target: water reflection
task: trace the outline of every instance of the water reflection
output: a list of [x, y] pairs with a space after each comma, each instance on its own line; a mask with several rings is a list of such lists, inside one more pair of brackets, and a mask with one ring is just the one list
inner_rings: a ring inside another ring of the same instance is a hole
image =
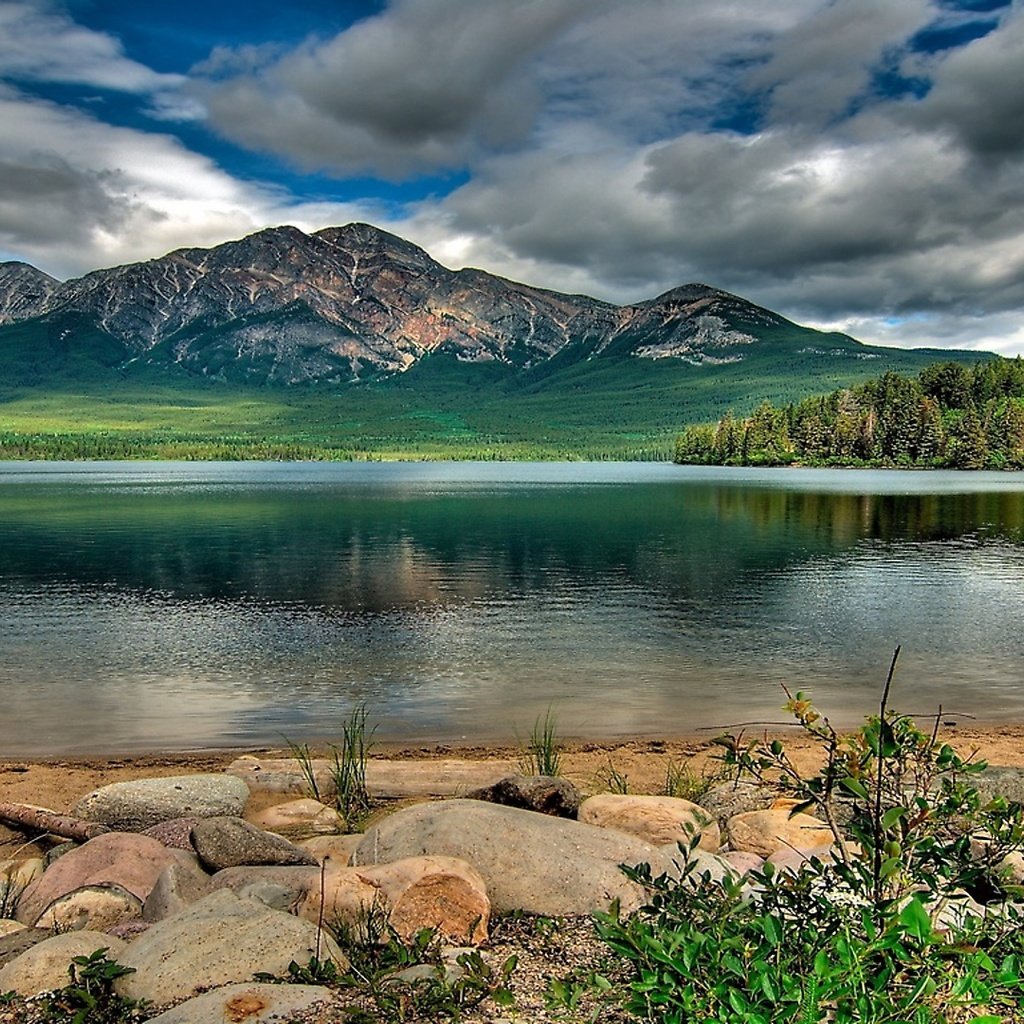
[[988, 716], [1024, 717], [1020, 683], [1024, 488], [922, 494], [920, 474], [907, 474], [917, 494], [893, 488], [856, 493], [856, 474], [823, 474], [785, 490], [786, 474], [744, 482], [734, 473], [673, 476], [660, 466], [617, 483], [579, 466], [568, 481], [503, 479], [495, 466], [476, 479], [395, 465], [356, 479], [307, 467], [300, 482], [250, 476], [139, 479], [126, 475], [0, 478], [0, 614], [4, 623], [0, 683], [11, 696], [0, 739], [9, 752], [29, 752], [39, 736], [52, 750], [195, 746], [279, 740], [279, 735], [327, 735], [352, 702], [368, 700], [387, 735], [508, 738], [554, 700], [566, 730], [588, 733], [663, 732], [759, 715], [776, 718], [780, 681], [811, 689], [840, 714], [858, 715], [869, 705], [894, 644], [906, 645], [899, 686], [906, 700], [933, 708], [939, 701]]

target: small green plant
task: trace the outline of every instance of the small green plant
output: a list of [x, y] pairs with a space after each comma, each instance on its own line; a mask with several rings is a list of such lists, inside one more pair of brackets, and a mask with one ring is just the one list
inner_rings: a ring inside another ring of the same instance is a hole
[[[357, 705], [342, 726], [341, 744], [329, 744], [331, 755], [327, 766], [334, 794], [334, 802], [343, 830], [348, 833], [357, 832], [362, 827], [371, 808], [371, 802], [366, 781], [366, 768], [375, 727], [368, 728], [368, 712], [365, 705]], [[325, 795], [320, 787], [315, 768], [315, 761], [307, 743], [299, 744], [284, 737], [292, 757], [297, 762], [308, 792], [313, 799], [323, 802]]]
[[599, 785], [606, 791], [615, 794], [626, 795], [629, 791], [628, 777], [617, 769], [610, 757], [607, 767], [596, 774]]
[[323, 802], [314, 764], [314, 758], [307, 743], [299, 744], [292, 741], [287, 737], [283, 737], [293, 758], [297, 763], [306, 785], [307, 792], [312, 799]]
[[[748, 877], [756, 898], [739, 882], [698, 877], [692, 860], [681, 879], [652, 877], [647, 865], [626, 872], [650, 892], [648, 904], [629, 920], [614, 912], [597, 918], [599, 935], [634, 967], [625, 1006], [644, 1019], [682, 1024], [710, 1020], [725, 1023], [820, 1021], [931, 1024], [956, 1020], [977, 1024], [999, 1024], [1006, 1010], [1024, 1009], [1024, 913], [990, 884], [994, 863], [1024, 843], [1023, 810], [1000, 800], [982, 801], [969, 779], [984, 766], [963, 757], [887, 705], [899, 648], [892, 660], [878, 712], [850, 737], [840, 737], [804, 694], [788, 695], [787, 708], [804, 731], [823, 746], [823, 768], [805, 779], [777, 739], [744, 743], [741, 736], [722, 738], [725, 764], [787, 789], [798, 798], [793, 813], [812, 808], [834, 831], [833, 864], [812, 859], [801, 873], [776, 872], [770, 865]], [[939, 923], [941, 912], [964, 902], [964, 890], [992, 902], [980, 912]], [[840, 829], [837, 801], [853, 799], [852, 822]], [[972, 856], [971, 839], [985, 838], [986, 855]]]
[[108, 957], [109, 948], [102, 948], [87, 956], [74, 957], [69, 967], [70, 982], [65, 987], [47, 995], [41, 1000], [42, 1020], [46, 1024], [122, 1024], [143, 1019], [140, 1015], [145, 1009], [144, 1003], [118, 996], [113, 989], [113, 983], [122, 976], [133, 973], [135, 969], [119, 965]]
[[698, 773], [689, 764], [672, 761], [666, 765], [665, 779], [662, 790], [664, 795], [688, 800], [698, 804], [702, 796], [716, 783], [724, 779], [725, 773], [722, 769], [710, 770], [707, 766]]
[[522, 748], [519, 764], [520, 771], [525, 775], [558, 776], [561, 770], [561, 757], [562, 745], [557, 738], [557, 719], [550, 706], [543, 717], [538, 716], [534, 723], [529, 739]]
[[332, 757], [330, 772], [335, 791], [335, 805], [346, 833], [357, 832], [362, 826], [371, 807], [371, 803], [366, 782], [366, 767], [375, 727], [367, 730], [368, 712], [364, 704], [353, 709], [344, 725], [341, 745], [331, 745]]

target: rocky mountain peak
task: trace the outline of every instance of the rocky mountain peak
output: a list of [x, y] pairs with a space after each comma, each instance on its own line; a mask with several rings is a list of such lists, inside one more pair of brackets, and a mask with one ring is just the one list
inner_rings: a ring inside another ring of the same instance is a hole
[[33, 316], [42, 310], [50, 296], [59, 288], [60, 284], [58, 280], [29, 264], [19, 261], [0, 262], [0, 324], [11, 322]]

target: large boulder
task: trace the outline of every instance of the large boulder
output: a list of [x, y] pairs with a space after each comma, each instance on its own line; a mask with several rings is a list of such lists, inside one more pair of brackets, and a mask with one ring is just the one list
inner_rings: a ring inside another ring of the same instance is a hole
[[269, 908], [254, 900], [242, 898], [227, 890], [217, 890], [171, 917], [156, 923], [132, 942], [118, 962], [136, 971], [115, 981], [115, 990], [124, 997], [164, 1004], [191, 997], [200, 991], [238, 982], [250, 982], [258, 972], [286, 977], [290, 962], [305, 964], [318, 952], [322, 960], [333, 960], [344, 969], [348, 960], [329, 936], [312, 923]]
[[202, 818], [241, 814], [249, 795], [249, 788], [237, 777], [224, 773], [141, 779], [110, 784], [88, 794], [75, 805], [73, 813], [80, 818], [101, 823], [113, 829], [123, 831], [141, 831], [162, 822], [181, 817]]
[[193, 829], [191, 835], [192, 842], [203, 864], [214, 871], [241, 865], [317, 865], [314, 855], [275, 834], [267, 832], [237, 817], [216, 817], [200, 821]]
[[474, 790], [465, 794], [467, 799], [474, 799], [570, 819], [577, 818], [581, 802], [581, 796], [577, 788], [569, 781], [560, 777], [511, 775], [501, 779], [491, 785]]
[[266, 983], [243, 983], [228, 985], [195, 997], [150, 1019], [149, 1024], [225, 1024], [229, 1022], [241, 1024], [259, 1024], [263, 1022], [291, 1020], [296, 1015], [330, 1002], [332, 998], [331, 990], [320, 986], [300, 985], [278, 985]]
[[144, 902], [161, 872], [175, 860], [175, 855], [155, 839], [133, 833], [112, 832], [98, 836], [66, 854], [56, 861], [24, 891], [18, 903], [16, 920], [33, 925], [54, 901], [71, 892], [88, 886], [117, 885]]
[[616, 899], [627, 913], [644, 903], [644, 889], [626, 878], [619, 865], [649, 862], [656, 875], [671, 867], [666, 853], [630, 835], [582, 823], [476, 801], [460, 799], [415, 805], [394, 813], [369, 829], [352, 858], [355, 868], [425, 855], [455, 857], [471, 864], [482, 876], [494, 912], [519, 910], [551, 916], [583, 915], [607, 908]]
[[53, 936], [37, 943], [0, 968], [0, 992], [13, 991], [22, 996], [31, 996], [63, 987], [70, 982], [69, 968], [75, 957], [88, 956], [101, 949], [106, 949], [108, 958], [116, 961], [127, 947], [124, 942], [112, 936], [92, 931], [74, 931]]
[[709, 852], [716, 852], [721, 844], [720, 830], [716, 820], [698, 805], [684, 799], [667, 796], [654, 796], [604, 793], [588, 798], [579, 808], [579, 820], [599, 827], [610, 828], [633, 835], [655, 846], [671, 843], [687, 844], [699, 834], [699, 847]]
[[[319, 890], [321, 875], [320, 868], [313, 866], [234, 866], [216, 872], [209, 880], [210, 890], [227, 889], [240, 896], [255, 899], [278, 910], [297, 912], [300, 906], [312, 898], [310, 894]], [[310, 920], [316, 921], [318, 917], [304, 915]]]
[[183, 858], [167, 866], [158, 878], [144, 904], [141, 915], [144, 921], [154, 923], [174, 915], [197, 901], [209, 893], [212, 889], [210, 877], [199, 867], [197, 858], [192, 863]]
[[788, 849], [801, 851], [816, 850], [829, 846], [834, 840], [834, 836], [826, 823], [815, 817], [802, 813], [792, 813], [793, 801], [777, 801], [775, 806], [767, 809], [742, 813], [729, 818], [726, 824], [726, 835], [731, 848], [754, 853], [767, 858], [777, 851]]

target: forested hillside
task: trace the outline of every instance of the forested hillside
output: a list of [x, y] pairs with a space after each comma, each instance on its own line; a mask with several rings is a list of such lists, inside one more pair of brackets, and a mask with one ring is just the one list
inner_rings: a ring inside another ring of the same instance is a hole
[[674, 461], [685, 464], [757, 465], [878, 466], [974, 469], [1024, 469], [1024, 364], [1019, 357], [1014, 360], [995, 360], [968, 367], [952, 362], [933, 364], [912, 377], [891, 371], [860, 385], [778, 407], [766, 400], [746, 419], [727, 413], [717, 424], [688, 426], [677, 439]]

